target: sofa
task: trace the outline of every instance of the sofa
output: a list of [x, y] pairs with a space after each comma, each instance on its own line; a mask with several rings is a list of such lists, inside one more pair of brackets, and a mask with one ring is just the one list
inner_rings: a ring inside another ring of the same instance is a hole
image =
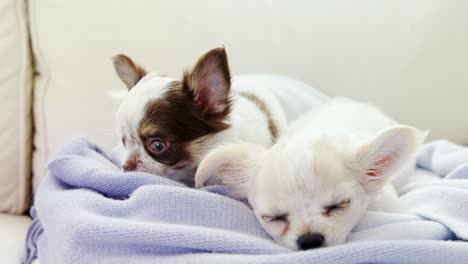
[[347, 1], [266, 1], [230, 0], [221, 2], [210, 0], [195, 1], [183, 0], [167, 1], [131, 0], [2, 0], [0, 6], [0, 162], [3, 166], [0, 175], [0, 263], [19, 263], [24, 247], [24, 238], [29, 222], [28, 211], [33, 201], [34, 193], [46, 171], [46, 163], [72, 134], [82, 134], [108, 151], [118, 142], [114, 129], [114, 113], [118, 105], [112, 94], [125, 92], [125, 88], [115, 75], [110, 59], [113, 54], [125, 53], [147, 68], [172, 76], [181, 76], [184, 68], [190, 66], [199, 55], [211, 48], [224, 45], [227, 50], [233, 74], [254, 73], [271, 73], [285, 75], [301, 80], [332, 96], [339, 95], [374, 103], [401, 122], [431, 131], [430, 140], [442, 138], [461, 144], [468, 144], [468, 120], [465, 102], [468, 97], [468, 76], [465, 72], [468, 67], [468, 17], [468, 6], [465, 1], [418, 0], [414, 1], [377, 1], [369, 0]]

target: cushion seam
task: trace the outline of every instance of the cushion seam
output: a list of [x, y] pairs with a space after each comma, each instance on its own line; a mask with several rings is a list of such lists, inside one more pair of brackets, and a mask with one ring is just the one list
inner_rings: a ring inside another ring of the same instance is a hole
[[[29, 44], [28, 37], [27, 18], [25, 1], [16, 1], [16, 13], [17, 27], [20, 43], [19, 47], [20, 69], [18, 87], [19, 85], [18, 111], [19, 123], [19, 136], [17, 144], [18, 148], [18, 173], [16, 191], [17, 202], [13, 212], [18, 213], [22, 213], [28, 208], [27, 199], [29, 195], [30, 179], [30, 171], [31, 159], [30, 155], [32, 146], [27, 144], [31, 142], [31, 117], [28, 113], [28, 109], [31, 109], [31, 77], [32, 79], [30, 66], [31, 67], [28, 49]], [[29, 83], [27, 79], [29, 76]]]
[[[39, 43], [39, 38], [37, 32], [38, 25], [35, 12], [36, 10], [36, 1], [32, 0], [28, 0], [29, 5], [29, 9], [28, 13], [30, 29], [29, 30], [32, 47], [32, 56], [35, 62], [36, 68], [42, 69], [39, 73], [44, 79], [41, 87], [36, 86], [36, 77], [33, 78], [33, 99], [32, 103], [33, 111], [33, 121], [36, 128], [33, 137], [33, 141], [37, 137], [37, 141], [42, 143], [39, 148], [35, 148], [33, 158], [34, 159], [40, 158], [39, 161], [44, 161], [48, 159], [48, 155], [49, 149], [47, 139], [47, 127], [44, 107], [48, 85], [50, 81], [50, 71], [47, 64], [43, 58]], [[39, 164], [41, 169], [39, 172], [35, 170], [33, 173], [33, 180], [38, 177], [42, 177], [42, 175], [36, 175], [36, 173], [42, 173], [43, 169], [42, 164]], [[36, 132], [40, 130], [40, 134]], [[33, 145], [37, 145], [35, 141]]]

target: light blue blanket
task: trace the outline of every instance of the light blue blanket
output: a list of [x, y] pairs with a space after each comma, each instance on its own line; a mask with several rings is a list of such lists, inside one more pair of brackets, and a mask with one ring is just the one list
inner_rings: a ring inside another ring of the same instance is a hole
[[122, 173], [100, 149], [83, 138], [75, 138], [65, 146], [48, 166], [49, 172], [39, 188], [32, 213], [34, 217], [27, 238], [27, 252], [22, 262], [29, 263], [37, 254], [42, 264], [57, 263], [204, 263], [347, 263], [446, 263], [455, 264], [468, 263], [468, 178], [468, 149], [443, 141], [435, 142], [425, 145], [418, 158], [419, 169], [410, 179], [410, 183], [400, 190], [403, 203], [408, 211], [402, 214], [368, 212], [353, 232], [348, 243], [343, 245], [300, 252], [293, 252], [272, 242], [257, 222], [250, 208], [243, 203], [227, 197], [229, 189], [219, 186], [212, 187], [203, 191], [191, 189], [173, 181], [143, 173]]

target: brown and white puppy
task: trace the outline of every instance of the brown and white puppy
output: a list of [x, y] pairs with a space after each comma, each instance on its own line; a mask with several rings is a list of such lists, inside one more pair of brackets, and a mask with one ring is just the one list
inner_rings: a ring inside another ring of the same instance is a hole
[[[124, 171], [142, 171], [167, 177], [190, 184], [192, 184], [195, 170], [202, 157], [214, 146], [223, 143], [237, 141], [244, 141], [266, 146], [272, 145], [285, 127], [287, 118], [291, 119], [291, 113], [283, 111], [285, 98], [278, 98], [278, 94], [285, 94], [284, 90], [275, 94], [274, 90], [264, 85], [256, 85], [252, 78], [234, 78], [232, 84], [227, 56], [224, 48], [216, 48], [203, 55], [191, 70], [185, 71], [181, 80], [159, 76], [153, 72], [148, 73], [128, 57], [121, 54], [113, 57], [114, 66], [117, 74], [130, 90], [117, 111], [117, 127], [127, 154], [121, 165]], [[303, 110], [297, 107], [298, 102], [302, 100], [305, 109], [311, 107], [302, 99], [291, 99], [288, 103], [296, 108], [292, 117]], [[294, 87], [291, 87], [291, 94], [294, 94]], [[299, 90], [299, 98], [304, 98]]]

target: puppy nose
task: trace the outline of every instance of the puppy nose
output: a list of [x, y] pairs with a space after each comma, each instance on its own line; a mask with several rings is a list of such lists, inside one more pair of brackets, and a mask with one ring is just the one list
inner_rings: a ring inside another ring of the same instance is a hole
[[123, 165], [122, 168], [124, 172], [133, 171], [137, 168], [138, 164], [138, 162], [134, 160], [130, 160], [126, 161]]
[[319, 247], [323, 245], [325, 239], [323, 235], [320, 233], [308, 233], [301, 235], [297, 240], [297, 244], [300, 249], [305, 250], [306, 250]]

